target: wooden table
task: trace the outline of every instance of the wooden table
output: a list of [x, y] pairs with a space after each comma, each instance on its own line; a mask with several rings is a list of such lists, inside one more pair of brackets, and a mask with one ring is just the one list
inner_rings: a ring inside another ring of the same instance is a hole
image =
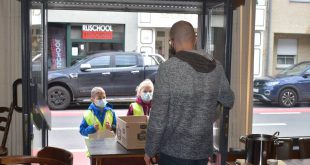
[[[279, 160], [278, 165], [310, 165], [310, 159], [289, 159], [287, 160]], [[227, 165], [237, 165], [233, 162], [227, 162]], [[249, 164], [243, 163], [240, 164], [244, 165], [248, 165]]]
[[288, 160], [281, 160], [287, 165], [310, 165], [310, 159], [290, 159]]
[[128, 150], [126, 149], [121, 145], [113, 138], [106, 138], [104, 139], [85, 139], [85, 142], [88, 150], [90, 154], [91, 164], [92, 165], [145, 165], [144, 159], [144, 149], [132, 150]]

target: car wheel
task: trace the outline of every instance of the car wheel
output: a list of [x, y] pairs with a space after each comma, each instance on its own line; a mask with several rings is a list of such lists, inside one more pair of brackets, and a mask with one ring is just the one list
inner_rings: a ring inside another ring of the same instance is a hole
[[48, 89], [48, 105], [50, 109], [58, 110], [62, 109], [66, 109], [70, 104], [71, 100], [71, 96], [68, 90], [65, 88], [61, 86], [54, 86]]
[[296, 105], [298, 97], [296, 92], [292, 89], [289, 88], [282, 90], [279, 96], [279, 104], [284, 107], [292, 107]]

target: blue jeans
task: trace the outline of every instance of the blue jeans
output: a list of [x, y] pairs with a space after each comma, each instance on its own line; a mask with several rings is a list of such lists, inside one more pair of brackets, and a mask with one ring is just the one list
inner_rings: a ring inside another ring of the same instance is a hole
[[201, 159], [197, 160], [185, 159], [176, 158], [162, 153], [160, 153], [160, 157], [159, 160], [158, 165], [207, 165], [208, 161], [208, 159]]

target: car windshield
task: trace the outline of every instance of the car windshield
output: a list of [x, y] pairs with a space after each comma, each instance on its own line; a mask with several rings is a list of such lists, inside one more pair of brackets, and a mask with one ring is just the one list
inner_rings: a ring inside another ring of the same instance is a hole
[[310, 64], [308, 63], [301, 63], [303, 64], [295, 65], [287, 69], [280, 73], [282, 75], [292, 76], [299, 75], [308, 67], [309, 67]]

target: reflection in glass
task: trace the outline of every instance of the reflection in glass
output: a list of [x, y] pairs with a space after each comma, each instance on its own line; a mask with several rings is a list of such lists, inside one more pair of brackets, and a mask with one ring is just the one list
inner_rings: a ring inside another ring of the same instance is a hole
[[42, 7], [44, 6], [36, 4], [36, 8], [30, 10], [31, 15], [30, 19], [31, 23], [32, 52], [31, 54], [32, 58], [31, 69], [32, 83], [36, 85], [32, 91], [32, 96], [35, 103], [35, 104], [31, 113], [31, 115], [32, 123], [34, 127], [31, 127], [34, 129], [29, 133], [33, 132], [34, 136], [32, 142], [32, 154], [35, 155], [35, 151], [39, 150], [42, 146], [42, 117], [37, 115], [36, 110], [36, 100], [39, 100], [38, 99], [34, 97], [42, 97], [41, 94], [37, 93], [37, 91], [43, 91], [43, 73], [44, 75], [43, 68], [43, 62], [44, 64], [43, 57], [44, 52], [43, 43], [43, 34], [42, 11]]

